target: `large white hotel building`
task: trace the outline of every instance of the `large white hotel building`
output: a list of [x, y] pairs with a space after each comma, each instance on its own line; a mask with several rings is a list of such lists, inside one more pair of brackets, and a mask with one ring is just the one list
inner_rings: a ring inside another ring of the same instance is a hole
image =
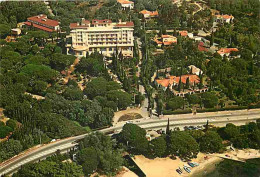
[[112, 23], [112, 21], [107, 19], [103, 20], [94, 20], [90, 21], [82, 19], [80, 23], [71, 23], [70, 26], [71, 31], [69, 38], [71, 38], [71, 43], [66, 45], [68, 54], [72, 54], [79, 57], [86, 56], [87, 52], [90, 54], [96, 51], [104, 55], [109, 57], [113, 55], [118, 50], [119, 54], [121, 51], [124, 57], [133, 57], [134, 38], [133, 34], [134, 28], [134, 22], [123, 22], [119, 21], [119, 23]]

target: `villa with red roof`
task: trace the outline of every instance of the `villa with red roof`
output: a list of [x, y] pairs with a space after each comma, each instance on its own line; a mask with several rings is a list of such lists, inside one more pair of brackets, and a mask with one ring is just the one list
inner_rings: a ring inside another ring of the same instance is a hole
[[27, 21], [23, 23], [27, 26], [30, 26], [35, 28], [41, 30], [48, 32], [51, 32], [60, 30], [60, 25], [59, 27], [60, 22], [55, 20], [48, 19], [46, 15], [42, 14], [40, 14], [40, 15], [27, 18]]
[[229, 23], [233, 22], [234, 18], [234, 16], [230, 15], [215, 15], [216, 19], [216, 22], [227, 23]]
[[118, 3], [122, 5], [120, 6], [124, 9], [133, 9], [134, 7], [134, 2], [126, 0], [117, 0]]
[[155, 37], [154, 42], [156, 42], [158, 47], [161, 47], [163, 43], [164, 46], [168, 46], [174, 43], [177, 43], [177, 38], [175, 36], [169, 35], [162, 35], [161, 38], [156, 38]]
[[154, 11], [143, 10], [139, 12], [139, 13], [143, 15], [143, 17], [147, 19], [147, 18], [151, 18], [158, 17], [159, 13], [158, 15], [158, 11]]
[[179, 35], [183, 37], [189, 36], [188, 35], [188, 31], [179, 31]]
[[[162, 88], [165, 92], [168, 87], [172, 93], [176, 96], [180, 96], [183, 97], [187, 94], [201, 93], [204, 92], [208, 91], [208, 87], [198, 88], [199, 87], [195, 88], [195, 86], [196, 86], [201, 82], [199, 76], [195, 74], [185, 74], [187, 75], [177, 76], [169, 76], [164, 79], [157, 79], [154, 81], [156, 86]], [[183, 85], [186, 85], [187, 81], [189, 81], [189, 85], [190, 87], [180, 91], [177, 91], [177, 88], [180, 82], [180, 79]]]
[[236, 52], [240, 51], [236, 48], [222, 48], [218, 50], [217, 53], [221, 55], [223, 58], [224, 55], [229, 56], [231, 52]]
[[170, 76], [164, 79], [157, 79], [156, 78], [155, 83], [158, 87], [162, 87], [164, 91], [165, 90], [169, 87], [171, 89], [173, 89], [173, 86], [178, 86], [180, 81], [180, 78], [183, 84], [186, 84], [187, 78], [189, 78], [189, 83], [191, 86], [195, 86], [193, 85], [196, 84], [200, 83], [200, 79], [199, 76], [198, 76], [194, 74], [186, 74], [188, 75], [176, 76]]
[[202, 52], [207, 52], [209, 50], [204, 46], [206, 45], [202, 42], [199, 42], [198, 46], [198, 50]]

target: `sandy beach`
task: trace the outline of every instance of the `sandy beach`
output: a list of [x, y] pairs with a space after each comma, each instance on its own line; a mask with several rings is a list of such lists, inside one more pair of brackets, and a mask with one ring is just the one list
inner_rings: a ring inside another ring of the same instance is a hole
[[[142, 155], [138, 155], [134, 157], [134, 160], [139, 167], [143, 170], [147, 177], [176, 177], [180, 176], [185, 177], [197, 177], [206, 176], [215, 169], [216, 164], [220, 163], [225, 158], [241, 161], [248, 159], [256, 158], [260, 158], [260, 150], [251, 149], [239, 150], [236, 149], [233, 151], [230, 150], [223, 153], [217, 153], [211, 154], [199, 153], [196, 158], [192, 159], [190, 161], [199, 163], [199, 166], [191, 168], [191, 174], [183, 170], [183, 172], [181, 175], [176, 172], [176, 169], [180, 167], [182, 170], [184, 165], [188, 166], [187, 162], [182, 161], [178, 156], [175, 160], [168, 157], [164, 158], [149, 159]], [[121, 171], [115, 177], [138, 177], [136, 174], [124, 166]], [[102, 175], [102, 177], [106, 177], [106, 175]]]
[[[244, 149], [246, 150], [242, 150], [228, 151], [227, 152], [220, 154], [219, 153], [213, 154], [198, 153], [197, 158], [191, 159], [192, 162], [196, 162], [199, 163], [198, 167], [191, 168], [191, 173], [187, 173], [184, 169], [181, 175], [176, 172], [176, 169], [180, 167], [183, 169], [183, 165], [189, 166], [188, 165], [188, 164], [180, 159], [178, 158], [175, 160], [170, 159], [169, 157], [163, 158], [148, 159], [142, 155], [135, 156], [134, 159], [135, 161], [138, 165], [148, 177], [175, 177], [179, 176], [190, 177], [197, 174], [206, 172], [205, 173], [209, 172], [209, 169], [214, 169], [215, 165], [219, 163], [225, 158], [242, 161], [246, 159], [256, 158], [260, 158], [260, 153], [258, 150], [252, 149]], [[227, 154], [230, 157], [226, 157]]]
[[127, 168], [125, 167], [124, 166], [121, 172], [118, 172], [120, 173], [115, 176], [117, 177], [138, 177], [136, 174]]
[[199, 153], [197, 157], [198, 158], [192, 159], [193, 162], [197, 162], [201, 165], [200, 166], [192, 168], [191, 171], [193, 172], [189, 173], [183, 171], [183, 174], [181, 175], [176, 172], [176, 169], [180, 167], [183, 168], [183, 164], [184, 165], [188, 166], [187, 163], [178, 158], [175, 160], [170, 159], [169, 157], [163, 158], [161, 158], [149, 159], [141, 155], [135, 156], [135, 161], [148, 177], [159, 177], [157, 176], [164, 177], [169, 177], [184, 176], [188, 177], [197, 172], [203, 170], [209, 165], [215, 164], [223, 160], [219, 157], [208, 156], [208, 158], [206, 159], [203, 158], [207, 155], [203, 153]]

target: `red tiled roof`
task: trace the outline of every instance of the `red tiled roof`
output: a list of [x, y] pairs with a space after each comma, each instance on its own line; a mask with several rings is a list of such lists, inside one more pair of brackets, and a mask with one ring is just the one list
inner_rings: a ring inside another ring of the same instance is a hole
[[142, 15], [149, 14], [151, 16], [158, 16], [158, 11], [153, 11], [143, 10], [138, 13], [144, 14]]
[[218, 18], [230, 19], [234, 18], [232, 15], [214, 15]]
[[54, 30], [46, 27], [35, 24], [31, 22], [24, 22], [25, 25], [30, 26], [31, 26], [32, 23], [34, 25], [32, 26], [41, 30], [49, 32], [53, 32]]
[[168, 42], [163, 42], [164, 45], [170, 45], [174, 43], [177, 43], [177, 41], [166, 41]]
[[173, 83], [178, 84], [179, 84], [180, 78], [181, 78], [181, 82], [184, 84], [186, 84], [186, 81], [189, 76], [189, 81], [190, 83], [194, 83], [198, 84], [200, 82], [200, 78], [196, 75], [192, 74], [186, 74], [188, 75], [183, 75], [180, 77], [181, 76], [170, 76], [169, 78], [165, 79], [156, 79], [156, 82], [164, 87], [168, 87], [171, 83], [172, 86]]
[[187, 36], [188, 35], [188, 31], [179, 31], [179, 34], [182, 36]]
[[157, 40], [159, 39], [154, 39], [154, 41], [158, 44], [162, 44], [164, 42]]
[[225, 54], [233, 52], [237, 52], [240, 51], [236, 48], [220, 48], [222, 49], [218, 50], [218, 53], [221, 54]]
[[31, 20], [32, 21], [37, 22], [41, 24], [43, 24], [54, 27], [59, 25], [59, 21], [48, 19], [46, 15], [42, 14], [40, 15], [27, 18], [27, 21]]
[[201, 41], [198, 45], [198, 49], [199, 51], [203, 51], [207, 52], [208, 50], [208, 49], [204, 47], [204, 43], [202, 42]]
[[108, 19], [101, 20], [93, 19], [92, 22], [92, 24], [103, 24], [112, 23], [112, 21]]
[[160, 85], [162, 85], [164, 87], [168, 87], [170, 83], [170, 79], [156, 79], [155, 81]]
[[118, 3], [123, 4], [133, 4], [134, 2], [126, 0], [117, 0]]
[[134, 23], [132, 22], [128, 22], [124, 23], [116, 24], [117, 27], [134, 27]]
[[162, 35], [162, 38], [167, 38], [172, 37], [174, 36], [168, 35]]
[[89, 28], [87, 27], [89, 26], [79, 25], [76, 23], [70, 23], [70, 27], [71, 29], [74, 28]]

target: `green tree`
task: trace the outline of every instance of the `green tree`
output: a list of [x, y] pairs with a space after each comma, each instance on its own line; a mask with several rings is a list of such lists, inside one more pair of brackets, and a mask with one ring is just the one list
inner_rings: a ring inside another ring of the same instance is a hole
[[[97, 153], [99, 163], [98, 168], [98, 170], [100, 170], [104, 173], [110, 175], [115, 175], [116, 171], [123, 165], [123, 159], [120, 151], [116, 149], [112, 148], [115, 147], [115, 142], [111, 140], [111, 138], [101, 133], [92, 133], [84, 138], [80, 143], [80, 148], [94, 148], [94, 149]], [[83, 165], [83, 171], [84, 169], [84, 163]], [[92, 162], [87, 162], [90, 163]]]
[[240, 134], [239, 127], [238, 127], [231, 123], [228, 123], [225, 128], [224, 131], [226, 135], [226, 138], [229, 140], [233, 138], [234, 138]]
[[6, 126], [7, 126], [13, 129], [14, 131], [16, 129], [17, 125], [17, 121], [13, 120], [14, 119], [10, 119], [6, 122]]
[[99, 77], [101, 78], [96, 78], [87, 83], [85, 90], [84, 88], [84, 93], [91, 99], [92, 99], [97, 96], [105, 96], [105, 95], [107, 91], [106, 84], [107, 86], [107, 81], [103, 78]]
[[36, 56], [31, 56], [27, 59], [25, 61], [26, 64], [33, 64], [44, 65], [48, 65], [49, 63], [49, 59], [44, 57], [40, 55], [34, 55]]
[[241, 134], [231, 139], [231, 141], [233, 144], [235, 148], [249, 148], [249, 139], [247, 135], [248, 134]]
[[11, 31], [11, 27], [7, 24], [1, 24], [0, 27], [0, 34], [1, 38], [5, 38], [10, 32]]
[[68, 89], [67, 87], [63, 93], [63, 95], [66, 99], [71, 100], [82, 100], [83, 96], [83, 92], [77, 87], [68, 87]]
[[21, 74], [22, 73], [26, 75], [31, 78], [37, 79], [49, 82], [55, 79], [58, 75], [57, 71], [54, 70], [47, 66], [42, 65], [38, 65], [28, 64], [29, 65], [25, 65], [21, 70]]
[[54, 69], [60, 71], [64, 70], [67, 66], [68, 67], [74, 62], [75, 58], [74, 56], [70, 55], [66, 55], [59, 53], [54, 53], [50, 58], [50, 66]]
[[148, 142], [145, 136], [146, 135], [146, 131], [137, 125], [133, 124], [125, 124], [123, 127], [122, 132], [121, 130], [120, 136], [123, 141], [128, 147], [129, 149], [133, 148], [134, 150], [134, 152], [141, 153], [145, 153], [147, 150], [148, 146]]
[[19, 153], [23, 150], [23, 148], [20, 142], [21, 141], [10, 139], [9, 140], [2, 143], [0, 143], [0, 162], [1, 162], [10, 158]]
[[27, 164], [20, 169], [15, 175], [14, 173], [14, 177], [24, 177], [43, 176], [66, 176], [64, 177], [72, 176], [79, 177], [83, 175], [82, 168], [81, 166], [77, 165], [73, 162], [72, 163], [64, 162], [66, 163], [60, 162], [51, 161], [47, 160], [45, 160], [38, 163], [32, 164]]
[[214, 93], [210, 92], [205, 92], [207, 93], [203, 93], [202, 96], [202, 101], [204, 105], [205, 108], [211, 108], [215, 107], [218, 103], [218, 98]]
[[11, 127], [7, 126], [1, 126], [0, 129], [0, 137], [1, 139], [4, 138], [10, 134], [13, 130]]
[[221, 137], [214, 131], [207, 131], [203, 137], [201, 137], [200, 144], [200, 150], [203, 152], [208, 152], [213, 153], [218, 152], [223, 148], [222, 141]]
[[103, 56], [95, 54], [93, 54], [86, 58], [84, 57], [82, 57], [79, 63], [76, 67], [76, 71], [80, 72], [81, 73], [85, 73], [91, 76], [101, 76], [103, 72], [104, 74], [105, 69], [103, 61]]
[[188, 159], [196, 157], [199, 151], [199, 146], [195, 139], [186, 132], [177, 131], [173, 131], [171, 134], [170, 139], [170, 143], [168, 146], [169, 152], [174, 155], [179, 156], [182, 158], [186, 158]]
[[166, 107], [168, 109], [175, 110], [183, 107], [184, 101], [182, 97], [178, 97], [176, 96], [172, 98], [167, 102]]
[[167, 147], [166, 142], [164, 138], [165, 137], [159, 137], [157, 138], [152, 140], [150, 146], [150, 148], [152, 152], [155, 157], [163, 157], [165, 155]]
[[82, 164], [84, 174], [87, 175], [92, 174], [97, 168], [99, 163], [98, 158], [98, 156], [96, 151], [93, 147], [89, 147], [80, 150], [77, 155], [77, 161], [81, 166]]
[[191, 95], [187, 94], [187, 96], [186, 96], [188, 100], [189, 104], [194, 105], [195, 104], [199, 104], [200, 103], [200, 99], [198, 95], [197, 94], [193, 94]]
[[117, 106], [120, 110], [125, 109], [132, 103], [131, 96], [131, 95], [126, 92], [125, 92], [118, 90], [112, 90], [108, 92], [107, 95], [108, 100], [113, 101], [118, 104], [117, 105]]

